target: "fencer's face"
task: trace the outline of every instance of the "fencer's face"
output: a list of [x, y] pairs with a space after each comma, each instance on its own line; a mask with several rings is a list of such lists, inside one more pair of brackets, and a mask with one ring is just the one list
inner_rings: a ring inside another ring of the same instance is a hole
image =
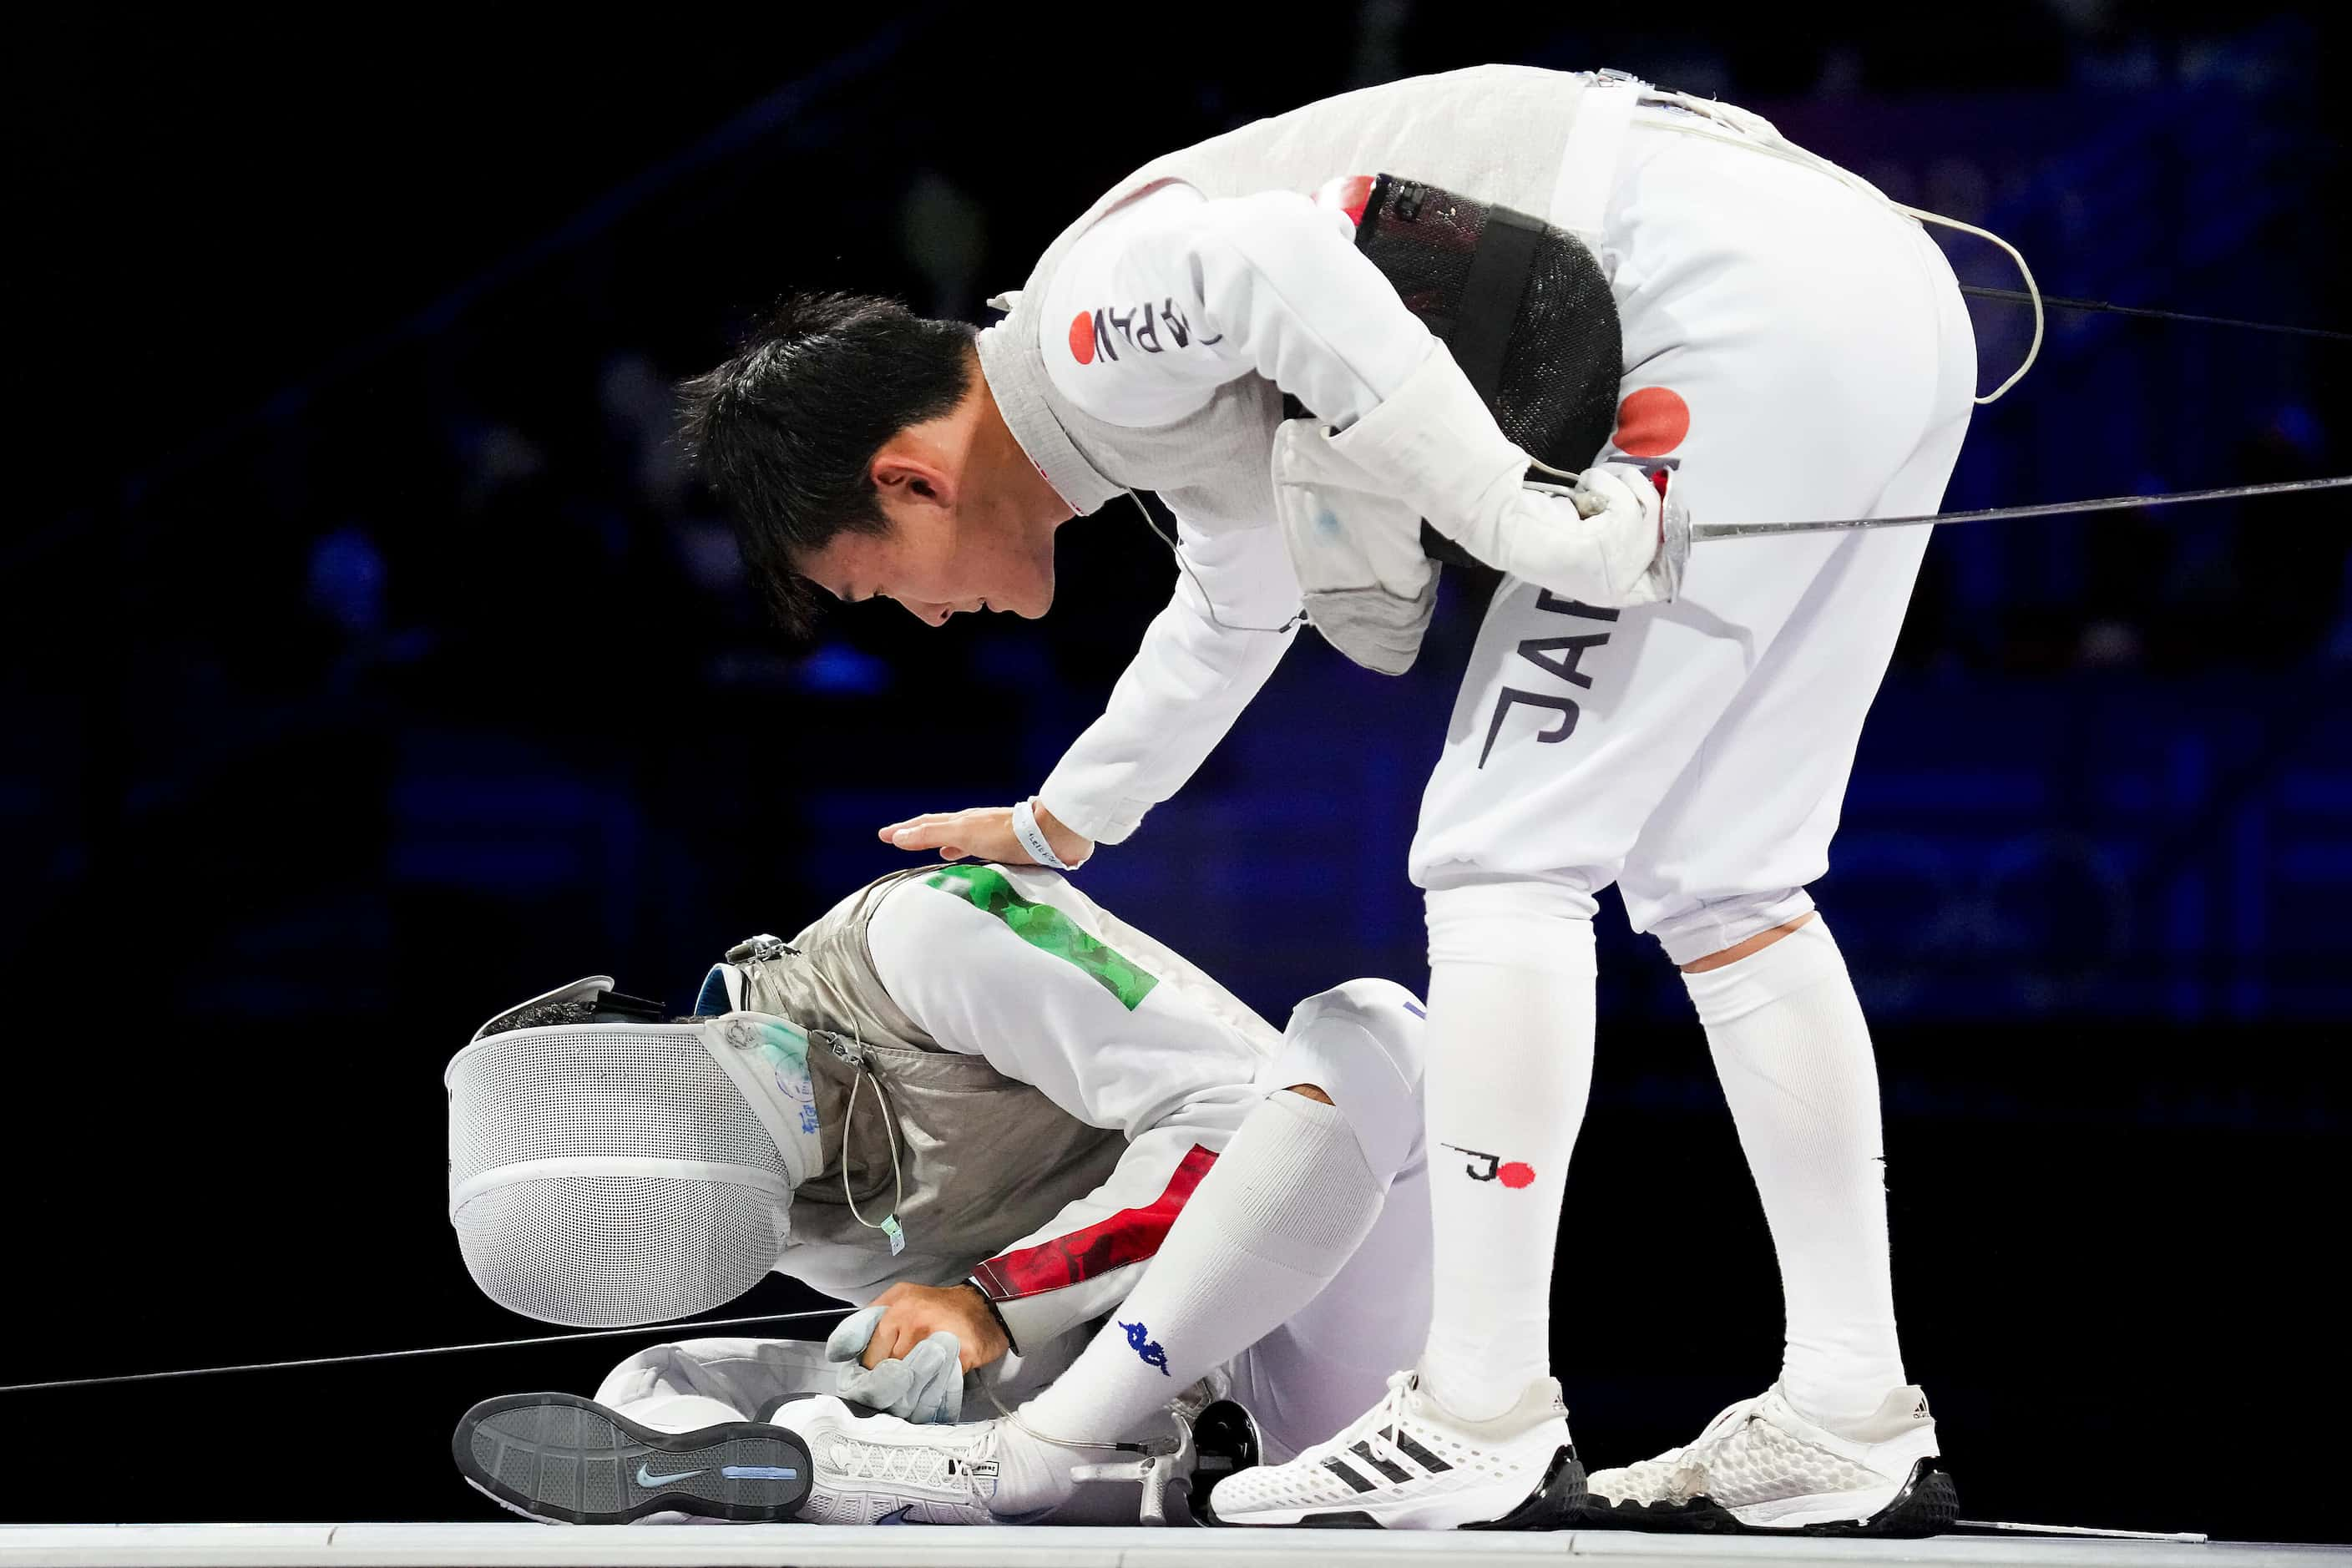
[[1036, 619], [1050, 607], [1055, 593], [1054, 531], [1066, 515], [1041, 514], [1028, 486], [990, 482], [995, 477], [969, 467], [959, 472], [877, 471], [877, 479], [887, 528], [882, 534], [844, 533], [802, 562], [803, 574], [847, 603], [880, 597], [894, 601], [929, 625], [940, 626], [955, 614], [997, 611]]
[[929, 625], [940, 626], [956, 614], [997, 611], [1035, 619], [1050, 607], [1055, 587], [1051, 531], [1033, 543], [1017, 530], [970, 525], [955, 513], [933, 508], [892, 509], [885, 503], [891, 527], [883, 535], [842, 534], [805, 562], [803, 574], [850, 604], [877, 598], [892, 600]]

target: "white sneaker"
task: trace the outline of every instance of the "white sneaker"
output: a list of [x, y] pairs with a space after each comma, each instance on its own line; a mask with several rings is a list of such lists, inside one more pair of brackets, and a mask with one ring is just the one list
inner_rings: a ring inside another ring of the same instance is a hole
[[1777, 1384], [1769, 1392], [1724, 1410], [1693, 1443], [1633, 1466], [1591, 1473], [1584, 1523], [1639, 1529], [1911, 1537], [1935, 1534], [1949, 1528], [1958, 1511], [1952, 1479], [1940, 1467], [1934, 1423], [1924, 1394], [1915, 1385], [1895, 1389], [1870, 1419], [1843, 1432], [1831, 1431], [1799, 1414]]
[[1559, 1384], [1549, 1377], [1536, 1380], [1511, 1410], [1488, 1421], [1465, 1421], [1448, 1412], [1420, 1389], [1416, 1373], [1403, 1371], [1390, 1378], [1388, 1396], [1358, 1422], [1286, 1464], [1248, 1468], [1217, 1482], [1209, 1497], [1210, 1521], [1235, 1525], [1297, 1525], [1361, 1528], [1541, 1530], [1574, 1526], [1584, 1494], [1584, 1474], [1572, 1447]]
[[802, 1521], [837, 1524], [909, 1523], [990, 1525], [1034, 1516], [1035, 1507], [1001, 1516], [992, 1508], [999, 1496], [1002, 1421], [953, 1425], [919, 1425], [852, 1405], [835, 1396], [820, 1394], [792, 1400], [778, 1410], [772, 1420], [799, 1440], [809, 1455], [811, 1488], [793, 1516]]

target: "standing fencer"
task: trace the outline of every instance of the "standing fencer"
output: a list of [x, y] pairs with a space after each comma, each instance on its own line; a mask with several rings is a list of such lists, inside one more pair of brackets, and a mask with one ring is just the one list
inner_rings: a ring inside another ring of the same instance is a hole
[[[759, 579], [788, 618], [821, 599], [891, 598], [932, 625], [978, 608], [1042, 616], [1053, 598], [1055, 530], [1136, 488], [1157, 491], [1177, 518], [1178, 586], [1109, 700], [1028, 802], [914, 818], [882, 830], [899, 847], [1066, 867], [1122, 839], [1185, 782], [1270, 674], [1303, 615], [1359, 662], [1394, 670], [1412, 659], [1433, 586], [1422, 545], [1499, 570], [1410, 856], [1426, 902], [1432, 970], [1426, 1134], [1433, 1159], [1434, 1310], [1425, 1348], [1371, 1410], [1294, 1461], [1228, 1479], [1213, 1498], [1224, 1521], [1455, 1527], [1508, 1519], [1574, 1466], [1562, 1400], [1547, 1365], [1554, 1242], [1591, 1068], [1596, 898], [1611, 883], [1681, 972], [1708, 1037], [1778, 1249], [1787, 1310], [1780, 1377], [1666, 1456], [1591, 1477], [1594, 1512], [1629, 1523], [1919, 1533], [1949, 1519], [1952, 1496], [1924, 1396], [1906, 1381], [1892, 1303], [1876, 1074], [1867, 1029], [1837, 945], [1804, 889], [1822, 872], [1860, 730], [1892, 650], [1927, 540], [1923, 530], [1811, 535], [1685, 555], [1685, 510], [1737, 521], [1934, 512], [1958, 457], [1975, 394], [1975, 345], [1952, 272], [1914, 215], [1741, 111], [1618, 78], [1486, 66], [1322, 100], [1156, 161], [1112, 189], [1048, 247], [999, 323], [982, 332], [854, 295], [791, 300], [726, 363], [688, 384], [688, 435]], [[1376, 262], [1373, 222], [1398, 236], [1478, 203], [1545, 219], [1602, 282], [1583, 314], [1611, 332], [1532, 334], [1523, 320], [1575, 282], [1528, 283], [1543, 237], [1487, 224], [1447, 290]], [[1608, 389], [1600, 432], [1564, 454], [1513, 440], [1547, 379], [1568, 394], [1598, 379]]]
[[[1166, 1436], [1163, 1409], [1229, 1395], [1254, 1414], [1267, 1456], [1284, 1459], [1355, 1413], [1425, 1334], [1428, 1208], [1418, 1100], [1423, 1009], [1400, 985], [1360, 979], [1304, 1000], [1279, 1034], [1193, 964], [1101, 908], [1051, 869], [965, 866], [894, 874], [848, 897], [787, 942], [756, 938], [711, 971], [689, 1018], [673, 1020], [593, 977], [499, 1015], [449, 1065], [450, 1215], [468, 1271], [493, 1300], [541, 1320], [587, 1327], [665, 1321], [723, 1305], [774, 1269], [861, 1307], [821, 1350], [790, 1342], [709, 1338], [655, 1347], [622, 1363], [589, 1401], [564, 1394], [506, 1395], [469, 1411], [454, 1447], [467, 1479], [513, 1509], [544, 1519], [611, 1523], [662, 1513], [846, 1523], [887, 1518], [966, 1523], [1067, 1514], [1077, 1466], [1119, 1459], [1109, 1445]], [[1020, 1418], [959, 1426], [969, 1392]], [[1132, 1519], [1135, 1500], [1112, 1489], [1097, 1504]]]

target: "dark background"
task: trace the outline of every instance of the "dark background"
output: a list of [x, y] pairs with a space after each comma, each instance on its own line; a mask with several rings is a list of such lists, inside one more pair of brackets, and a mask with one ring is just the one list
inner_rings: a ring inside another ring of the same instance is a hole
[[[1125, 503], [1064, 532], [1061, 601], [1043, 624], [962, 618], [939, 632], [877, 605], [795, 647], [763, 626], [724, 528], [677, 465], [668, 389], [785, 287], [854, 285], [971, 320], [1098, 190], [1152, 153], [1348, 86], [1489, 59], [1622, 69], [1748, 104], [1900, 196], [2010, 237], [2050, 291], [2342, 328], [2341, 164], [2320, 14], [2084, 1], [1668, 16], [1370, 0], [1350, 5], [650, 14], [559, 25], [499, 10], [268, 22], [102, 12], [19, 26], [11, 52], [12, 484], [0, 543], [0, 934], [8, 1009], [9, 1231], [0, 1383], [479, 1340], [534, 1331], [471, 1290], [442, 1219], [441, 1065], [484, 1016], [590, 970], [683, 1006], [706, 963], [740, 936], [795, 925], [894, 861], [871, 829], [905, 812], [1015, 799], [1098, 707], [1171, 574]], [[2342, 1541], [2338, 1470], [2352, 784], [2347, 503], [2330, 499], [1949, 530], [1936, 541], [1819, 895], [1853, 965], [1881, 1044], [1906, 1359], [1932, 1395], [1970, 1516]], [[1266, 1014], [1355, 973], [1423, 984], [1419, 902], [1401, 868], [1465, 629], [1455, 620], [1411, 679], [1383, 682], [1307, 638], [1190, 790], [1083, 874], [1088, 890], [1202, 962]], [[1607, 910], [1600, 1064], [1562, 1255], [1558, 1358], [1589, 1459], [1615, 1464], [1679, 1441], [1772, 1374], [1780, 1321], [1770, 1247], [1682, 988]], [[492, 1392], [590, 1385], [633, 1342], [0, 1398], [44, 1453], [173, 1454], [125, 1481], [102, 1464], [0, 1475], [0, 1519], [488, 1518], [445, 1458], [456, 1415]], [[1976, 420], [1950, 509], [2347, 471], [2344, 345], [2061, 315], [2029, 380]], [[1987, 386], [2022, 352], [2023, 311], [1978, 305]], [[184, 1462], [268, 1436], [267, 1480]], [[2014, 285], [1990, 247], [1953, 239], [1964, 280]], [[806, 1303], [775, 1280], [736, 1310]]]

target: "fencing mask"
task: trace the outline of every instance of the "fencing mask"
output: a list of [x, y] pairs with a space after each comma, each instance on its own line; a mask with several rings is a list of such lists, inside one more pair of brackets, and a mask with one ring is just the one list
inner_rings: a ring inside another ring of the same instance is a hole
[[750, 1012], [663, 1022], [659, 1006], [614, 992], [610, 977], [594, 976], [534, 999], [489, 1021], [449, 1064], [449, 1214], [467, 1268], [486, 1294], [514, 1311], [545, 1321], [580, 1327], [616, 1327], [668, 1321], [714, 1308], [745, 1292], [775, 1265], [788, 1239], [793, 1188], [816, 1167], [816, 1125], [803, 1032], [784, 1019]]
[[[1571, 474], [1592, 464], [1612, 435], [1622, 366], [1622, 331], [1608, 280], [1591, 250], [1574, 236], [1522, 213], [1383, 174], [1335, 180], [1316, 195], [1317, 204], [1345, 211], [1355, 223], [1357, 247], [1393, 286], [1404, 304], [1443, 342], [1509, 439], [1539, 463]], [[1275, 479], [1284, 524], [1318, 632], [1358, 663], [1393, 675], [1411, 666], [1434, 603], [1435, 575], [1414, 556], [1495, 574], [1422, 521], [1414, 549], [1412, 520], [1387, 516], [1401, 506], [1314, 448], [1320, 469], [1286, 473], [1285, 461], [1307, 448], [1287, 443], [1278, 449]]]

